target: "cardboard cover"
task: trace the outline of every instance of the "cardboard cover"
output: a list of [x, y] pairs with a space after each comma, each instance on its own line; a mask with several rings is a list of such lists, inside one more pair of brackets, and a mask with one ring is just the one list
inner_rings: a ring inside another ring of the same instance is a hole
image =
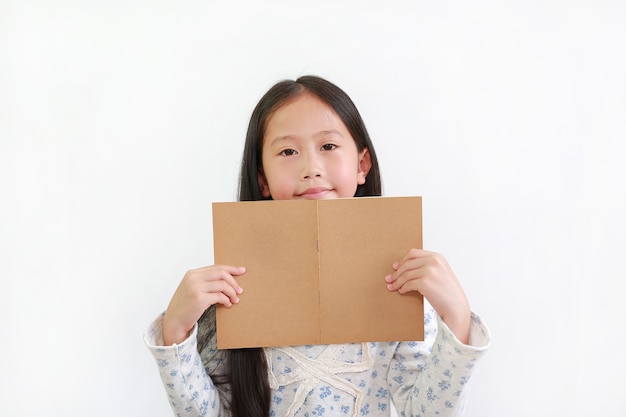
[[214, 255], [215, 263], [246, 267], [246, 273], [236, 278], [244, 290], [239, 303], [229, 308], [217, 305], [217, 327], [218, 349], [234, 348], [391, 341], [423, 340], [423, 297], [417, 292], [402, 294], [387, 291], [384, 277], [391, 272], [393, 262], [402, 258], [410, 248], [422, 248], [421, 197], [366, 197], [348, 199], [269, 201], [213, 203]]

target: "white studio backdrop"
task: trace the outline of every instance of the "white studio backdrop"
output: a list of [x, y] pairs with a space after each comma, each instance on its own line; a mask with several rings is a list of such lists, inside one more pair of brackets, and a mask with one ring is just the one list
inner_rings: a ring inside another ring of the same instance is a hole
[[324, 76], [347, 91], [361, 110], [379, 155], [386, 195], [423, 195], [425, 248], [444, 253], [455, 270], [476, 310], [489, 325], [493, 337], [491, 350], [478, 366], [471, 383], [467, 417], [622, 415], [626, 404], [623, 388], [626, 303], [621, 299], [624, 287], [626, 156], [622, 142], [626, 135], [626, 3], [617, 1], [332, 1], [234, 2], [0, 1], [0, 416], [171, 416], [155, 363], [141, 340], [145, 328], [164, 308], [186, 270], [212, 263], [211, 202], [235, 200], [238, 168], [248, 116], [257, 100], [275, 81], [310, 73]]

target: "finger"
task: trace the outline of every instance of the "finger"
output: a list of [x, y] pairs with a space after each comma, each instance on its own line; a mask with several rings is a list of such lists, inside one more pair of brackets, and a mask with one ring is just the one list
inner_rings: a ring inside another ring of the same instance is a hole
[[225, 271], [234, 276], [238, 276], [243, 274], [246, 272], [246, 268], [242, 266], [222, 265], [216, 265], [213, 267], [221, 269]]
[[245, 273], [245, 267], [238, 267], [218, 265], [204, 268], [193, 271], [195, 275], [198, 274], [198, 279], [205, 282], [223, 280], [227, 282], [239, 293], [243, 291], [234, 276], [239, 276]]
[[233, 276], [238, 276], [242, 275], [246, 272], [246, 268], [242, 266], [220, 265], [214, 265], [212, 266], [204, 267], [189, 271], [190, 273], [194, 274], [198, 274], [205, 277], [209, 278], [213, 278], [221, 276], [224, 276], [224, 273]]
[[392, 266], [393, 269], [396, 270], [403, 264], [410, 260], [422, 258], [426, 257], [431, 256], [435, 253], [421, 249], [413, 248], [407, 252], [403, 258], [395, 262]]
[[423, 273], [421, 269], [409, 269], [398, 274], [394, 272], [388, 281], [387, 286], [388, 290], [393, 291], [398, 290], [404, 286], [408, 283], [414, 281], [418, 281], [423, 278]]
[[[427, 263], [427, 258], [406, 258], [398, 265], [394, 262], [394, 271], [387, 275], [384, 279], [389, 283], [394, 283], [400, 278], [404, 277], [404, 281], [401, 281], [400, 285], [410, 278], [410, 277], [405, 276], [407, 272], [414, 271], [414, 270], [421, 271]], [[420, 272], [420, 275], [423, 275], [423, 272]]]
[[440, 268], [447, 269], [447, 264], [443, 256], [435, 252], [426, 251], [421, 249], [411, 249], [403, 259], [393, 265], [394, 272], [392, 274], [392, 281], [396, 279], [406, 272], [412, 269], [421, 269], [422, 271], [421, 275], [429, 275], [428, 271], [433, 272]]
[[414, 291], [419, 292], [421, 293], [422, 281], [418, 279], [414, 279], [416, 280], [410, 280], [405, 283], [398, 288], [397, 291], [398, 293], [403, 294]]
[[[239, 296], [241, 293], [241, 287], [234, 287], [227, 282], [223, 280], [219, 280], [217, 281], [211, 281], [206, 283], [198, 289], [201, 294], [222, 294], [229, 298], [230, 302], [234, 304], [238, 303], [240, 301]], [[203, 298], [203, 295], [199, 296]]]
[[213, 305], [220, 304], [226, 307], [232, 307], [232, 305], [237, 303], [233, 303], [232, 299], [227, 296], [226, 294], [222, 293], [211, 293], [209, 298], [210, 304], [208, 305]]

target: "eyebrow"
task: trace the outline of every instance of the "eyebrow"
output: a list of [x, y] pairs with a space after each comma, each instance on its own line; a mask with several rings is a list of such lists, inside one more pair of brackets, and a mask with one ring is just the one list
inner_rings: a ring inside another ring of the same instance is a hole
[[[343, 137], [339, 131], [335, 129], [331, 129], [327, 130], [323, 130], [318, 132], [314, 134], [314, 137], [321, 137], [334, 134]], [[272, 138], [271, 144], [275, 144], [277, 142], [281, 142], [279, 141], [290, 139], [295, 137], [295, 135], [284, 135], [282, 136], [278, 136], [273, 139]]]

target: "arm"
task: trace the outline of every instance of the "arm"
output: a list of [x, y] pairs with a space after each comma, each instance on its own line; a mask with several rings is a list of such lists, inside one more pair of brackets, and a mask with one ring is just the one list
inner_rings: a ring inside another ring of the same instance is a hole
[[396, 384], [392, 391], [395, 395], [394, 400], [399, 410], [410, 414], [425, 414], [428, 409], [428, 415], [460, 416], [464, 407], [466, 384], [471, 375], [474, 363], [484, 353], [488, 346], [488, 331], [477, 316], [471, 312], [467, 298], [456, 276], [442, 255], [418, 249], [412, 249], [400, 260], [392, 265], [393, 271], [385, 277], [389, 291], [397, 291], [402, 294], [412, 291], [419, 291], [432, 306], [425, 318], [425, 343], [401, 343], [396, 353], [389, 380]]
[[[166, 312], [153, 323], [145, 337], [146, 343], [156, 359], [161, 377], [173, 409], [177, 416], [224, 416], [223, 404], [228, 401], [221, 401], [215, 386], [207, 374], [197, 347], [198, 321], [205, 311], [216, 304], [221, 304], [227, 307], [239, 302], [239, 295], [243, 291], [234, 277], [245, 273], [245, 268], [223, 265], [217, 265], [191, 270], [186, 273], [172, 297]], [[204, 359], [211, 372], [222, 364], [221, 358], [215, 349], [210, 348], [208, 352], [203, 352]]]
[[455, 274], [444, 257], [440, 254], [419, 249], [411, 249], [403, 258], [392, 265], [393, 271], [385, 277], [389, 291], [397, 291], [402, 294], [412, 291], [418, 291], [427, 299], [461, 343], [468, 343], [471, 319], [471, 313], [468, 300]]
[[223, 265], [216, 265], [195, 269], [187, 272], [173, 295], [163, 318], [162, 331], [164, 344], [168, 346], [182, 341], [186, 339], [204, 312], [212, 305], [219, 304], [229, 307], [239, 302], [239, 296], [243, 290], [239, 285], [234, 277], [245, 273], [245, 268]]
[[175, 344], [171, 346], [163, 346], [162, 337], [162, 328], [163, 314], [152, 323], [144, 337], [145, 342], [155, 359], [158, 366], [159, 372], [171, 406], [175, 415], [180, 417], [191, 416], [223, 416], [227, 415], [224, 411], [223, 403], [220, 399], [219, 392], [206, 372], [197, 349], [197, 325], [193, 328], [190, 336], [179, 344]]
[[441, 318], [432, 308], [428, 307], [425, 317], [425, 343], [413, 342], [403, 342], [399, 344], [391, 364], [388, 380], [394, 403], [400, 415], [437, 415], [442, 417], [462, 415], [465, 405], [467, 388], [475, 363], [488, 350], [489, 338], [488, 329], [477, 315], [471, 314], [470, 341], [471, 345], [466, 345], [460, 342]]

